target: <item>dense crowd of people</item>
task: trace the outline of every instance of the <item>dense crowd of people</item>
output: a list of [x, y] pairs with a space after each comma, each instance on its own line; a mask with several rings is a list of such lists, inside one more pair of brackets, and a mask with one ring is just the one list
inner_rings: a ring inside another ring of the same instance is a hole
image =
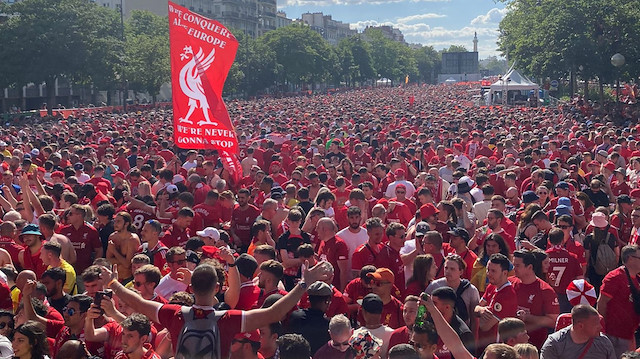
[[362, 89], [328, 95], [230, 102], [228, 106], [239, 140], [240, 174], [234, 174], [215, 150], [182, 150], [173, 145], [171, 109], [158, 109], [127, 113], [86, 113], [74, 118], [24, 119], [0, 130], [0, 207], [0, 358], [249, 358], [312, 359], [417, 358], [541, 358], [546, 359], [637, 358], [636, 331], [640, 323], [640, 144], [640, 125], [619, 124], [578, 98], [554, 108], [473, 107], [471, 100], [478, 84], [457, 85]]

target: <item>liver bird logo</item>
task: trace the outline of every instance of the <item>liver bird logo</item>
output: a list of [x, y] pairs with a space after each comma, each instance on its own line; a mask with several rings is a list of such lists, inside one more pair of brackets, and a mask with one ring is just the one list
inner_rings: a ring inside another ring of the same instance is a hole
[[198, 121], [197, 125], [205, 125], [205, 124], [217, 126], [218, 123], [211, 121], [209, 110], [210, 107], [203, 88], [201, 76], [209, 69], [215, 58], [215, 49], [205, 56], [204, 51], [200, 47], [195, 57], [191, 46], [185, 46], [180, 56], [181, 61], [189, 60], [183, 67], [180, 72], [179, 79], [180, 88], [185, 95], [189, 98], [188, 106], [189, 106], [188, 112], [185, 117], [179, 118], [179, 122], [183, 122], [193, 124], [190, 118], [196, 109], [199, 108], [203, 111], [204, 120]]

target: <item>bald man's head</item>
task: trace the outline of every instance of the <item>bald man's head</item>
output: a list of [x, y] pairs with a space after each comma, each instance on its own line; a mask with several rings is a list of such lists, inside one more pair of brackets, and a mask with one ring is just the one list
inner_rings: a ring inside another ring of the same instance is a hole
[[85, 345], [81, 341], [75, 340], [68, 340], [59, 348], [58, 353], [56, 357], [61, 358], [78, 359], [82, 359], [89, 358], [91, 354], [88, 351]]
[[335, 223], [332, 219], [327, 217], [322, 217], [318, 222], [316, 227], [317, 229], [318, 235], [321, 240], [327, 240], [331, 238], [336, 235], [337, 229]]
[[33, 271], [29, 270], [22, 270], [18, 275], [16, 279], [16, 285], [18, 289], [22, 290], [24, 286], [27, 282], [29, 280], [37, 281], [37, 277], [35, 273]]
[[17, 227], [16, 226], [13, 222], [9, 221], [7, 222], [3, 222], [0, 226], [0, 236], [14, 238], [16, 231]]

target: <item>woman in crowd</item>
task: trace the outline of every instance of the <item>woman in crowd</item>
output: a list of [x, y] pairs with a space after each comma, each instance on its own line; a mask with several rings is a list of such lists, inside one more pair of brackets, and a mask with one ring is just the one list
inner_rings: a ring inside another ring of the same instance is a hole
[[27, 321], [27, 322], [17, 327], [14, 334], [12, 345], [14, 353], [14, 358], [25, 359], [41, 359], [48, 358], [49, 348], [47, 338], [43, 329], [36, 321]]
[[430, 254], [417, 255], [413, 263], [413, 273], [407, 284], [405, 295], [414, 295], [418, 296], [425, 290], [436, 274], [437, 268], [433, 258]]
[[491, 233], [485, 240], [483, 244], [483, 249], [481, 255], [476, 260], [474, 264], [470, 281], [478, 290], [482, 294], [485, 290], [488, 283], [486, 272], [486, 267], [491, 255], [498, 253], [500, 253], [510, 258], [509, 249], [504, 240], [499, 234]]

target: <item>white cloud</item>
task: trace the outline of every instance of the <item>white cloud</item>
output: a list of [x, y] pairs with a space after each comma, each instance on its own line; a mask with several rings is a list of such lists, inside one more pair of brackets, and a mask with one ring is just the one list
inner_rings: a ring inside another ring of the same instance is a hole
[[500, 9], [496, 8], [493, 8], [486, 13], [486, 14], [478, 16], [471, 21], [471, 25], [478, 25], [497, 24], [503, 19], [507, 12], [507, 8]]
[[400, 18], [397, 19], [397, 22], [401, 23], [405, 23], [422, 20], [430, 19], [443, 18], [447, 16], [443, 14], [429, 13], [425, 13], [427, 14], [421, 14], [408, 16]]
[[425, 2], [448, 2], [452, 0], [284, 0], [279, 4], [279, 8], [282, 7], [282, 8], [290, 6], [319, 6], [342, 5], [376, 5], [388, 3], [410, 2], [414, 3]]
[[473, 50], [473, 37], [476, 32], [479, 39], [478, 49], [480, 58], [484, 58], [495, 55], [499, 56], [496, 43], [498, 35], [497, 26], [487, 25], [481, 26], [471, 25], [460, 28], [447, 28], [440, 26], [431, 26], [425, 23], [411, 23], [401, 22], [399, 18], [396, 22], [389, 21], [379, 22], [375, 20], [360, 21], [356, 23], [351, 23], [352, 28], [361, 31], [368, 26], [388, 25], [401, 30], [407, 43], [417, 43], [432, 46], [438, 50], [449, 47], [451, 45], [458, 45], [463, 46], [469, 50]]

